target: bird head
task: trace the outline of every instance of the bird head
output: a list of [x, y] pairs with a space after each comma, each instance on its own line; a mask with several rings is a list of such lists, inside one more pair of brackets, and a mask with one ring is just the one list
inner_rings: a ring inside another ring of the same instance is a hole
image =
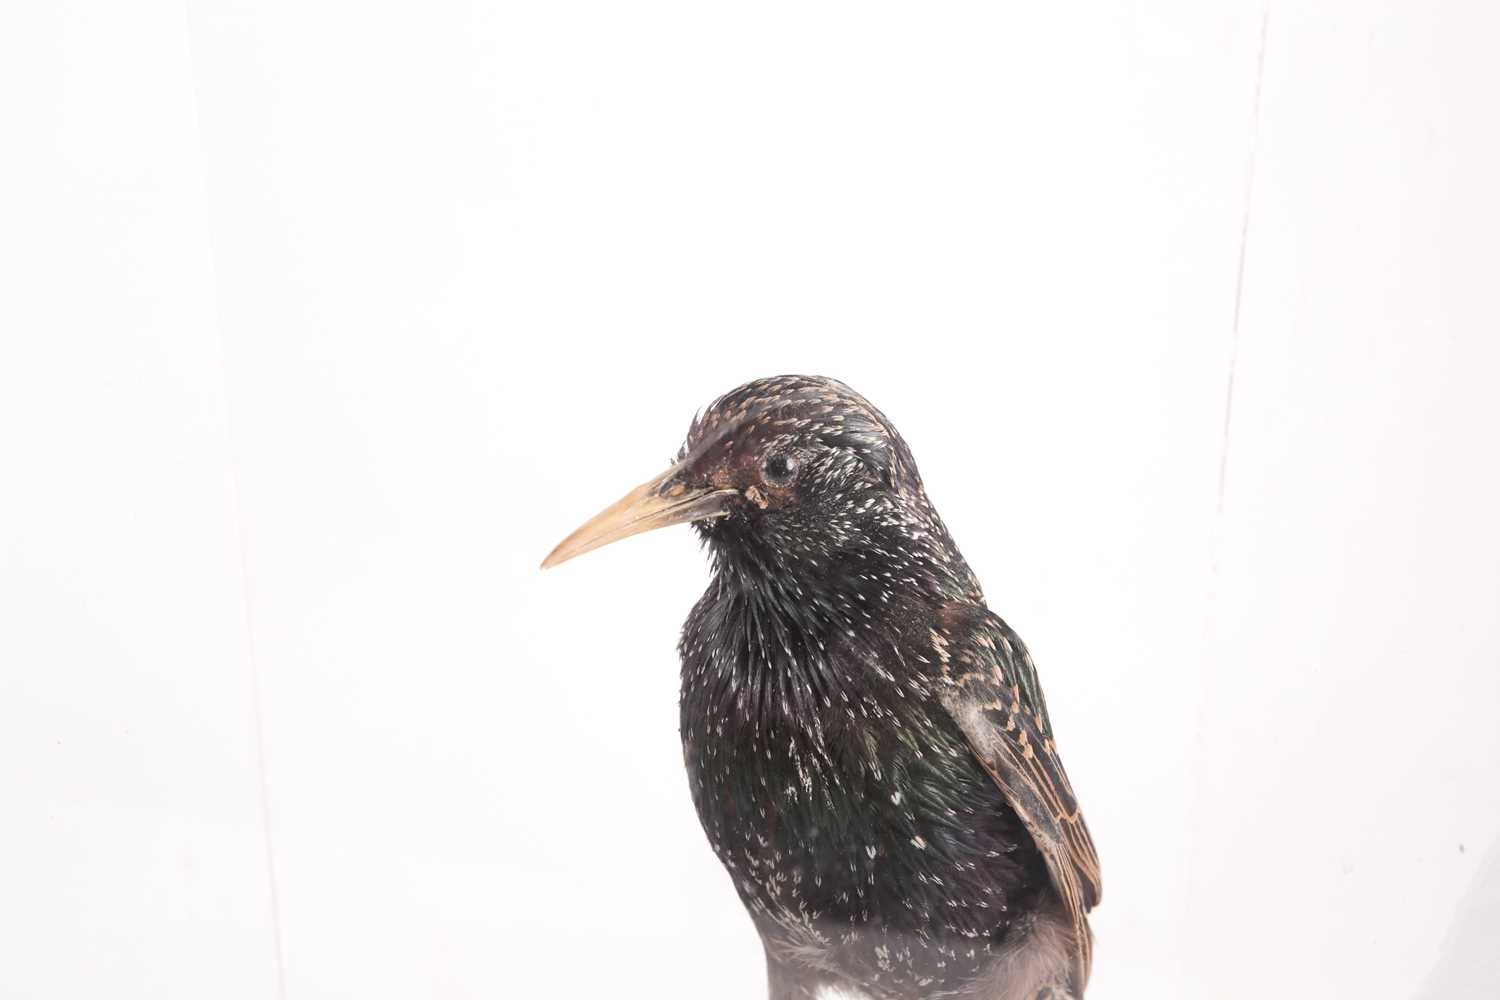
[[842, 572], [870, 573], [876, 561], [890, 574], [894, 566], [966, 592], [972, 579], [928, 500], [909, 449], [889, 421], [858, 393], [837, 380], [805, 376], [785, 376], [755, 380], [718, 398], [694, 420], [672, 467], [627, 493], [563, 540], [542, 563], [544, 569], [615, 541], [655, 528], [691, 522], [710, 546], [722, 571], [821, 580]]

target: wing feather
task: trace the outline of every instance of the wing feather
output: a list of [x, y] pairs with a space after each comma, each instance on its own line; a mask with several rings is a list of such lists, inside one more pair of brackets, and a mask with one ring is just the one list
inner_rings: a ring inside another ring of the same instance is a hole
[[1021, 640], [1004, 622], [981, 607], [948, 608], [932, 637], [943, 666], [942, 703], [961, 728], [975, 754], [1027, 828], [1040, 851], [1074, 929], [1077, 990], [1087, 984], [1092, 958], [1092, 940], [1086, 914], [1103, 897], [1098, 855], [1056, 748], [1035, 668]]

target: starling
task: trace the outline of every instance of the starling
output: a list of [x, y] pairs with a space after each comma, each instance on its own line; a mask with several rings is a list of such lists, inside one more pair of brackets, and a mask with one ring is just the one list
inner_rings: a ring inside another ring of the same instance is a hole
[[1099, 861], [1057, 751], [1034, 664], [1018, 635], [986, 607], [980, 585], [925, 494], [912, 454], [886, 417], [847, 385], [824, 377], [784, 376], [753, 381], [717, 399], [693, 422], [674, 464], [570, 534], [543, 562], [544, 568], [639, 532], [690, 521], [711, 553], [712, 581], [688, 617], [681, 636], [681, 735], [690, 787], [701, 825], [763, 939], [771, 1000], [811, 1000], [826, 986], [876, 999], [1056, 1000], [1083, 996], [1092, 961], [1087, 912], [1101, 899]]

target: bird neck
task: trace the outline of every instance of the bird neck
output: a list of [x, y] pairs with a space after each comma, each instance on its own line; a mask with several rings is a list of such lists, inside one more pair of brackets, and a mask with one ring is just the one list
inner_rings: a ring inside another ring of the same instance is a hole
[[[780, 644], [780, 636], [787, 632], [806, 642], [819, 645], [830, 637], [877, 628], [897, 608], [935, 608], [947, 601], [978, 595], [978, 583], [943, 531], [922, 540], [905, 531], [898, 538], [869, 537], [847, 547], [805, 545], [794, 549], [768, 546], [754, 540], [718, 537], [712, 539], [714, 582], [706, 596], [752, 629], [751, 642], [762, 640], [762, 633]], [[921, 543], [929, 539], [936, 544], [930, 547]]]
[[686, 623], [679, 648], [683, 662], [683, 700], [688, 719], [717, 718], [729, 733], [797, 732], [804, 735], [820, 733], [826, 711], [841, 711], [869, 680], [850, 668], [850, 662], [864, 662], [863, 651], [883, 650], [902, 643], [902, 629], [925, 633], [926, 625], [965, 585], [950, 568], [964, 565], [960, 557], [945, 561], [914, 548], [908, 533], [905, 547], [875, 543], [788, 560], [760, 545], [727, 544], [722, 535], [712, 541], [714, 580]]

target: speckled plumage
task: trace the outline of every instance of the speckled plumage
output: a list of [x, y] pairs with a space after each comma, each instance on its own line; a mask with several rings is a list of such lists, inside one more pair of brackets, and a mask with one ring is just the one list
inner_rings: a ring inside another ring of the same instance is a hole
[[712, 553], [713, 579], [686, 622], [682, 636], [681, 732], [690, 787], [703, 828], [764, 940], [773, 1000], [812, 997], [821, 985], [852, 987], [877, 1000], [953, 997], [1023, 998], [1082, 996], [1090, 965], [1087, 913], [1101, 894], [1097, 858], [1060, 763], [1032, 662], [1018, 636], [985, 607], [981, 588], [928, 500], [910, 452], [889, 422], [857, 393], [833, 379], [789, 376], [752, 382], [718, 399], [693, 424], [664, 491], [711, 491], [726, 498], [722, 515], [693, 522]]

